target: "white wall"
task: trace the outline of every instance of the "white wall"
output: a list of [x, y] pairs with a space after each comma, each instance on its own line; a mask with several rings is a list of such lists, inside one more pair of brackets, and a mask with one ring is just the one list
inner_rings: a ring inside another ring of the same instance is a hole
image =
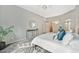
[[76, 33], [79, 33], [79, 5], [77, 5], [75, 9], [75, 14], [76, 18], [75, 21], [76, 19], [76, 23], [75, 30], [76, 28]]
[[47, 18], [47, 19], [42, 17], [38, 15], [28, 11], [24, 9], [14, 5], [8, 5], [10, 6], [6, 5], [2, 6], [1, 4], [0, 9], [0, 25], [6, 26], [15, 25], [15, 29], [18, 28], [19, 30], [19, 31], [17, 30], [16, 32], [20, 32], [20, 29], [21, 30], [23, 34], [22, 34], [19, 36], [23, 35], [25, 38], [26, 34], [26, 30], [30, 27], [29, 24], [30, 21], [35, 21], [37, 24], [39, 29], [38, 33], [40, 34], [45, 32], [47, 27], [46, 27], [45, 23], [46, 24], [44, 20], [51, 21], [59, 20], [61, 24], [62, 23], [63, 25], [64, 20], [69, 19], [69, 18], [72, 19], [72, 26], [73, 30], [75, 30], [76, 24], [76, 22], [78, 26], [79, 25], [78, 22], [79, 18], [79, 14], [77, 13], [79, 13], [78, 9], [79, 11], [79, 6], [77, 6], [77, 8], [65, 14], [59, 16]]
[[[78, 20], [77, 15], [79, 15], [77, 12], [79, 9], [77, 9], [79, 8], [75, 9], [64, 14], [59, 16], [47, 18], [48, 21], [53, 21], [51, 22], [58, 21], [59, 21], [59, 24], [57, 26], [61, 25], [65, 25], [65, 21], [68, 19], [71, 19], [72, 23], [71, 22], [71, 27], [73, 30], [74, 31], [75, 31], [76, 25], [76, 20]], [[55, 27], [55, 33], [57, 31], [57, 27]]]
[[[44, 33], [43, 29], [45, 27], [43, 22], [44, 19], [46, 19], [38, 15], [28, 11], [24, 9], [17, 6], [11, 5], [7, 6], [9, 5], [3, 5], [5, 6], [0, 6], [0, 25], [7, 26], [9, 26], [14, 25], [16, 30], [17, 28], [18, 29], [20, 30], [19, 31], [17, 30], [16, 32], [18, 32], [18, 34], [21, 30], [22, 32], [21, 33], [24, 33], [22, 34], [21, 35], [19, 34], [20, 36], [23, 35], [25, 38], [26, 34], [26, 31], [29, 27], [28, 23], [30, 22], [28, 21], [35, 21], [38, 25], [39, 31], [38, 29], [40, 35], [43, 31]], [[43, 26], [44, 26], [44, 27], [43, 27]]]

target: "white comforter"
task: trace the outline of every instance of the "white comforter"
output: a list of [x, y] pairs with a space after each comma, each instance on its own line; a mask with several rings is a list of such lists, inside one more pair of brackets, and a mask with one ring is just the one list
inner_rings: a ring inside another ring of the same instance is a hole
[[68, 45], [66, 46], [62, 44], [62, 41], [53, 40], [53, 35], [55, 34], [51, 33], [46, 33], [48, 34], [43, 34], [39, 36], [37, 36], [37, 37], [33, 39], [32, 44], [38, 45], [39, 46], [49, 51], [49, 52], [58, 53], [70, 53], [70, 52], [74, 53], [78, 53], [79, 51], [79, 50], [77, 50], [72, 48]]

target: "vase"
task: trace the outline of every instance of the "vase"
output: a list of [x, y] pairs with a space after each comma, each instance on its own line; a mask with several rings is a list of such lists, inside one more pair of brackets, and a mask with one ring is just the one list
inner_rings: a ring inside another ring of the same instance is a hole
[[0, 50], [4, 49], [6, 46], [6, 42], [2, 41], [1, 43], [0, 41]]

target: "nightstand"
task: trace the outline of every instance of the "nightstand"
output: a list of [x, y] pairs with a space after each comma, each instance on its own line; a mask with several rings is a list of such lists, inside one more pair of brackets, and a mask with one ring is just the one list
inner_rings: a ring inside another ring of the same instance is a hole
[[32, 39], [38, 35], [38, 28], [34, 29], [30, 29], [26, 30], [26, 38], [29, 40], [27, 41], [32, 41]]

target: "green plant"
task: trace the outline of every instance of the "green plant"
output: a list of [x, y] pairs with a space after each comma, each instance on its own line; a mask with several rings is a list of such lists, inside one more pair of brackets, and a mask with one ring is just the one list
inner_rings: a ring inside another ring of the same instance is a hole
[[10, 33], [11, 32], [13, 32], [12, 28], [15, 26], [10, 26], [6, 28], [5, 28], [2, 26], [0, 26], [0, 41], [2, 41], [6, 35]]

